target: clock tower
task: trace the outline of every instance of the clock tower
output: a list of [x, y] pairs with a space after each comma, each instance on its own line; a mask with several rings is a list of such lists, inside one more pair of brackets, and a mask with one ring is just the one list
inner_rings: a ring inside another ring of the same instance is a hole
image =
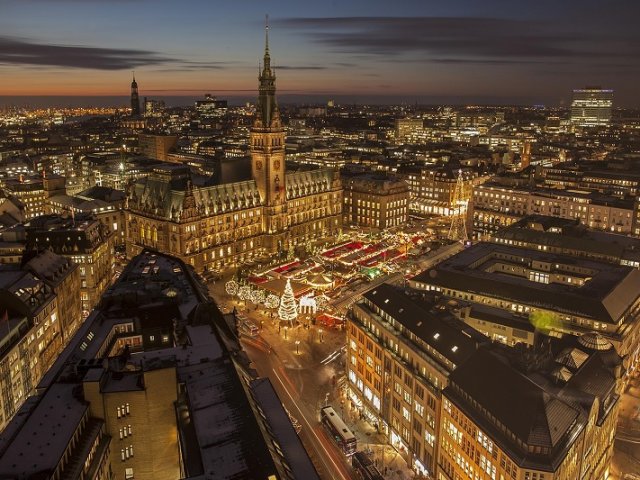
[[265, 28], [265, 49], [262, 69], [259, 75], [259, 93], [256, 109], [256, 116], [250, 132], [250, 146], [252, 174], [265, 207], [265, 213], [263, 218], [266, 236], [265, 246], [269, 252], [282, 251], [284, 244], [283, 240], [286, 227], [286, 215], [285, 162], [285, 136], [275, 96], [275, 74], [271, 64], [268, 41], [268, 29], [268, 22]]

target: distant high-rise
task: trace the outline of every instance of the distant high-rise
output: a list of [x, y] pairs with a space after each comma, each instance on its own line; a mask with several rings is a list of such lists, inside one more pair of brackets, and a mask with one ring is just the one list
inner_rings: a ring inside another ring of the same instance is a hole
[[140, 103], [138, 93], [138, 87], [134, 74], [131, 86], [131, 116], [140, 116]]
[[571, 109], [571, 122], [577, 125], [588, 126], [609, 125], [611, 118], [611, 113], [613, 97], [613, 90], [609, 89], [603, 89], [600, 87], [588, 87], [581, 89], [575, 89], [573, 92], [573, 99]]

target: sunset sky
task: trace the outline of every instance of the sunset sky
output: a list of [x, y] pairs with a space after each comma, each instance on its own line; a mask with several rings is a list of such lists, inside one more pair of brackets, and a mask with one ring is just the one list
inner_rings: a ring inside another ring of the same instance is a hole
[[221, 97], [250, 95], [257, 88], [256, 74], [264, 43], [264, 14], [270, 13], [270, 45], [281, 94], [314, 95], [380, 95], [424, 99], [457, 98], [464, 102], [557, 104], [569, 100], [571, 89], [587, 85], [600, 85], [615, 89], [616, 106], [640, 106], [638, 91], [640, 76], [640, 30], [636, 25], [640, 10], [635, 1], [546, 1], [524, 2], [496, 0], [442, 1], [310, 1], [138, 0], [0, 0], [0, 95], [127, 95], [132, 69], [136, 74], [142, 96], [197, 95], [208, 91]]

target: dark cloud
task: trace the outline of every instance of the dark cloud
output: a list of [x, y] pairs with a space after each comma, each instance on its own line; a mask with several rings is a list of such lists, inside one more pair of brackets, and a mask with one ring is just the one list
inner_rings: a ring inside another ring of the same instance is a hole
[[291, 65], [278, 65], [273, 67], [277, 70], [325, 70], [329, 67], [318, 65], [309, 65], [305, 66], [303, 65], [299, 66]]
[[216, 70], [223, 69], [234, 66], [237, 66], [240, 62], [229, 61], [229, 62], [223, 61], [207, 62], [185, 61], [180, 61], [178, 67], [173, 70], [180, 71], [187, 71], [210, 70]]
[[347, 62], [334, 62], [329, 64], [323, 65], [281, 65], [275, 66], [276, 69], [285, 70], [323, 70], [332, 69], [335, 67], [350, 68], [357, 67], [357, 63]]
[[427, 55], [446, 58], [448, 62], [476, 61], [480, 59], [503, 61], [529, 61], [533, 59], [601, 59], [615, 57], [636, 61], [640, 50], [640, 36], [636, 30], [627, 30], [612, 34], [596, 33], [584, 27], [557, 23], [497, 18], [455, 17], [325, 17], [321, 18], [289, 18], [278, 20], [278, 24], [284, 27], [298, 30], [320, 44], [330, 47], [333, 51], [351, 54], [389, 57]]
[[144, 50], [104, 48], [82, 46], [52, 45], [33, 42], [19, 39], [0, 36], [0, 64], [23, 65], [35, 65], [74, 68], [82, 68], [102, 70], [110, 70], [133, 69], [144, 66], [163, 64], [177, 61], [178, 60], [163, 56], [155, 52]]
[[505, 66], [514, 65], [566, 65], [566, 62], [549, 60], [523, 60], [501, 59], [475, 59], [453, 58], [436, 58], [432, 59], [428, 59], [430, 63], [436, 63], [454, 65], [458, 64], [465, 65], [469, 64], [482, 65]]

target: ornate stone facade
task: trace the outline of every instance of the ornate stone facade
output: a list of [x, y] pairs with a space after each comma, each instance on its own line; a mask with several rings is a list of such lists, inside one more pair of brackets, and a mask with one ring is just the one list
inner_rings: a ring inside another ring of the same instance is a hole
[[313, 239], [336, 235], [341, 229], [342, 189], [338, 173], [328, 168], [295, 167], [293, 171], [285, 168], [285, 135], [275, 97], [275, 75], [271, 66], [267, 40], [263, 69], [259, 77], [260, 83], [256, 117], [250, 135], [251, 167], [251, 179], [229, 183], [197, 178], [190, 173], [188, 167], [174, 164], [156, 167], [150, 175], [134, 184], [128, 193], [127, 219], [127, 252], [130, 257], [149, 247], [176, 256], [195, 267], [199, 271], [233, 266], [261, 255], [282, 252]]

